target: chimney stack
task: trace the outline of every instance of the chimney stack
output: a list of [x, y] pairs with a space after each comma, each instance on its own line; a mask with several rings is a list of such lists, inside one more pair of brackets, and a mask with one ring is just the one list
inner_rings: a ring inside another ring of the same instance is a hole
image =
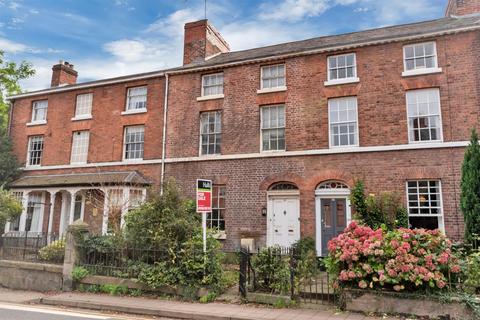
[[60, 60], [58, 64], [54, 65], [52, 68], [52, 72], [51, 87], [57, 87], [59, 86], [75, 84], [77, 79], [78, 73], [74, 69], [74, 65], [66, 61]]
[[480, 0], [449, 0], [448, 3], [445, 16], [460, 16], [472, 14], [476, 13], [480, 13]]
[[183, 64], [187, 65], [192, 63], [204, 61], [210, 57], [219, 53], [229, 52], [230, 50], [228, 43], [223, 38], [217, 30], [205, 20], [187, 23], [185, 24], [184, 45], [184, 55]]

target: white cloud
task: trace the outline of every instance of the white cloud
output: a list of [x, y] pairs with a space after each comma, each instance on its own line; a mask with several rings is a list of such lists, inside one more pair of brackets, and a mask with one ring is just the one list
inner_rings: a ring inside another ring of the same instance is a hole
[[261, 6], [261, 11], [258, 17], [263, 20], [269, 20], [294, 21], [298, 21], [305, 18], [318, 16], [327, 10], [329, 6], [329, 0], [285, 0], [277, 6], [271, 3], [265, 4]]
[[10, 2], [8, 7], [12, 10], [15, 11], [21, 6], [18, 2], [13, 1], [11, 2]]
[[0, 48], [4, 51], [10, 53], [16, 53], [25, 52], [29, 50], [29, 47], [21, 43], [15, 42], [4, 38], [0, 38]]
[[[438, 0], [432, 0], [352, 0], [278, 0], [278, 4], [270, 1], [269, 7], [261, 5], [258, 16], [241, 17], [237, 7], [232, 7], [232, 2], [220, 2], [209, 4], [208, 13], [209, 20], [214, 24], [231, 46], [232, 50], [240, 50], [335, 33], [342, 26], [318, 19], [314, 24], [304, 18], [320, 16], [332, 6], [343, 6], [350, 9], [357, 14], [364, 13], [371, 25], [361, 25], [362, 21], [356, 22], [350, 27], [373, 27], [386, 24], [392, 24], [417, 17], [424, 19], [438, 12]], [[108, 56], [93, 59], [86, 56], [74, 60], [67, 56], [53, 59], [30, 59], [38, 73], [34, 78], [22, 82], [22, 86], [31, 90], [44, 88], [50, 86], [51, 66], [61, 58], [71, 61], [79, 73], [79, 81], [93, 80], [162, 69], [181, 65], [183, 49], [183, 32], [185, 23], [198, 20], [203, 18], [203, 1], [198, 1], [198, 5], [181, 8], [167, 16], [162, 16], [130, 38], [122, 36], [101, 46]], [[40, 50], [10, 41], [10, 49], [19, 52], [36, 52], [57, 53], [62, 52], [54, 49]], [[66, 13], [62, 16], [78, 23], [96, 23], [93, 19]], [[112, 5], [127, 6], [129, 0], [112, 0]], [[0, 47], [4, 46], [0, 41]]]

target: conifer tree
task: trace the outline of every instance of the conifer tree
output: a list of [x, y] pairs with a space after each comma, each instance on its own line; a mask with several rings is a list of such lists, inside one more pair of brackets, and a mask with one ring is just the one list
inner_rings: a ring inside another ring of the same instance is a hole
[[471, 135], [470, 144], [466, 149], [462, 166], [461, 187], [460, 206], [464, 217], [465, 227], [465, 242], [470, 244], [475, 245], [475, 239], [480, 233], [480, 147], [478, 139], [478, 135], [475, 129], [473, 129]]

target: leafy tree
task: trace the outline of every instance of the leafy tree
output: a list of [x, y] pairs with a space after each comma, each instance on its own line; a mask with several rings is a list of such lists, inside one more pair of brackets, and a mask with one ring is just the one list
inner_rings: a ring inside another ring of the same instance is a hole
[[5, 99], [6, 96], [20, 93], [21, 89], [19, 83], [20, 80], [25, 79], [33, 75], [35, 71], [32, 68], [31, 64], [24, 61], [19, 64], [8, 61], [4, 58], [4, 52], [0, 50], [0, 186], [8, 184], [16, 175], [18, 172], [18, 164], [12, 152], [12, 145], [7, 133], [7, 129], [9, 106]]
[[350, 197], [355, 211], [355, 219], [359, 220], [373, 229], [384, 227], [390, 230], [401, 227], [408, 227], [408, 214], [406, 208], [401, 203], [400, 197], [396, 194], [391, 192], [382, 192], [377, 196], [372, 194], [365, 197], [364, 182], [358, 179], [355, 184]]
[[470, 244], [475, 245], [475, 238], [480, 235], [480, 147], [478, 139], [478, 135], [475, 129], [472, 129], [471, 138], [469, 146], [466, 149], [462, 166], [461, 187], [460, 205], [464, 216], [465, 228], [465, 241]]
[[10, 192], [0, 187], [0, 230], [4, 230], [5, 222], [13, 220], [21, 214], [22, 210], [22, 205], [14, 198]]

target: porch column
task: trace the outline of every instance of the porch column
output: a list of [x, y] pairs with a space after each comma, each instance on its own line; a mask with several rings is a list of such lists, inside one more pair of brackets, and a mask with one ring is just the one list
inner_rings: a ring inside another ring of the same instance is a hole
[[23, 207], [22, 213], [20, 217], [19, 227], [19, 231], [25, 231], [25, 230], [27, 215], [28, 202], [29, 194], [32, 190], [26, 190], [23, 192], [22, 201], [22, 209]]
[[102, 189], [102, 190], [104, 193], [104, 205], [103, 212], [102, 229], [102, 233], [103, 235], [107, 233], [108, 227], [109, 207], [109, 189]]
[[74, 216], [75, 202], [76, 195], [79, 190], [78, 189], [74, 189], [72, 190], [68, 190], [68, 193], [69, 191], [71, 197], [70, 208], [69, 221], [69, 225], [73, 224], [74, 220]]
[[122, 203], [121, 222], [121, 228], [123, 228], [124, 224], [124, 218], [128, 211], [130, 205], [129, 201], [130, 195], [130, 188], [126, 187], [125, 186], [122, 190], [123, 192]]
[[52, 233], [53, 221], [54, 211], [56, 196], [58, 190], [48, 190], [48, 191], [50, 195], [50, 207], [49, 214], [48, 227], [47, 231], [49, 234]]

